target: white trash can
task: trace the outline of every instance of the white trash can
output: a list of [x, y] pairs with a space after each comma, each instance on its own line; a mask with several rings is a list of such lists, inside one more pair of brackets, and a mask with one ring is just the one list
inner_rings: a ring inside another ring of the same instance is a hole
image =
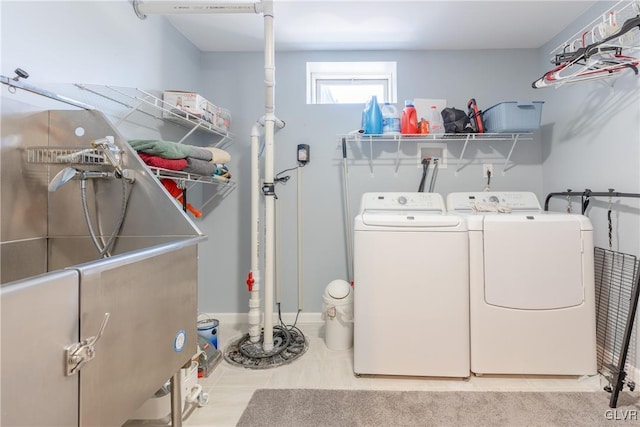
[[323, 311], [322, 316], [325, 321], [325, 341], [328, 348], [335, 350], [345, 350], [351, 348], [353, 344], [353, 289], [347, 281], [343, 280], [334, 280], [326, 286], [323, 296]]

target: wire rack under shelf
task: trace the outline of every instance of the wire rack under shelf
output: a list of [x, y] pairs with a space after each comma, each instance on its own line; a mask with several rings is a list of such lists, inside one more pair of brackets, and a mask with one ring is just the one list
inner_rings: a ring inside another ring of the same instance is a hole
[[97, 148], [60, 147], [59, 147], [35, 146], [26, 149], [27, 159], [27, 163], [40, 164], [62, 164], [85, 165], [109, 165], [101, 149]]
[[348, 140], [366, 142], [370, 141], [375, 142], [421, 142], [434, 141], [438, 142], [457, 141], [494, 141], [507, 140], [511, 141], [517, 138], [519, 141], [528, 141], [533, 140], [532, 133], [526, 132], [519, 133], [515, 132], [513, 133], [463, 133], [453, 134], [449, 133], [443, 134], [352, 134], [338, 135]]
[[155, 167], [147, 166], [158, 179], [171, 179], [188, 182], [199, 183], [205, 183], [224, 184], [233, 186], [235, 183], [228, 178], [226, 178], [214, 175], [208, 176], [200, 175], [182, 171], [177, 171]]

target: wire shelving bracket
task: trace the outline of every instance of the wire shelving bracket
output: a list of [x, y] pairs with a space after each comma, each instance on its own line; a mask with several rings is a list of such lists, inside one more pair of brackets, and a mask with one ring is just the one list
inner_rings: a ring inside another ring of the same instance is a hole
[[376, 135], [364, 134], [354, 134], [342, 135], [346, 139], [362, 143], [367, 141], [369, 150], [368, 162], [371, 176], [374, 176], [373, 159], [373, 144], [380, 142], [393, 142], [397, 143], [397, 149], [395, 161], [395, 172], [397, 175], [399, 168], [401, 147], [403, 142], [421, 142], [432, 141], [445, 143], [450, 141], [455, 142], [464, 142], [457, 164], [456, 176], [464, 166], [462, 160], [470, 142], [491, 141], [511, 141], [512, 145], [504, 162], [502, 170], [502, 175], [506, 174], [511, 157], [516, 146], [519, 141], [529, 141], [533, 139], [532, 133], [486, 133], [478, 134], [471, 133], [467, 134], [419, 134], [413, 135], [391, 134]]

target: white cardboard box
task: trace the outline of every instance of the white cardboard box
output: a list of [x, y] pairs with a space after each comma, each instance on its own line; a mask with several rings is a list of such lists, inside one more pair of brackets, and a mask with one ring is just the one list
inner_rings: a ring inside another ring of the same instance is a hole
[[225, 109], [218, 107], [199, 94], [194, 92], [184, 91], [170, 90], [164, 92], [163, 97], [165, 111], [163, 111], [163, 118], [176, 119], [176, 115], [190, 119], [200, 119], [212, 124], [216, 128], [224, 132], [228, 132], [231, 118], [229, 112]]
[[[208, 102], [204, 97], [194, 92], [170, 90], [171, 91], [165, 91], [163, 95], [164, 106], [172, 112], [182, 116], [188, 115], [192, 118], [196, 118], [201, 119], [207, 110]], [[164, 118], [174, 118], [176, 116], [164, 110], [163, 115]]]
[[[444, 133], [445, 131], [441, 113], [443, 109], [447, 107], [446, 99], [436, 99], [414, 98], [414, 107], [416, 108], [417, 118], [419, 122], [423, 118], [430, 121], [430, 133]], [[431, 107], [435, 106], [435, 108]]]

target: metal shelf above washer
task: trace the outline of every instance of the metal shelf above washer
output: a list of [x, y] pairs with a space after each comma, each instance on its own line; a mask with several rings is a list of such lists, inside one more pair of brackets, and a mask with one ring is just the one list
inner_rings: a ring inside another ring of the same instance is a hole
[[397, 143], [396, 163], [396, 172], [397, 174], [399, 163], [399, 159], [402, 143], [406, 141], [415, 143], [432, 141], [445, 143], [450, 141], [457, 142], [465, 142], [458, 160], [458, 166], [455, 172], [456, 174], [462, 169], [461, 165], [465, 152], [470, 141], [478, 142], [495, 141], [511, 141], [512, 145], [503, 166], [502, 174], [504, 175], [511, 157], [516, 145], [520, 141], [528, 141], [533, 140], [532, 133], [483, 133], [479, 134], [475, 133], [461, 134], [414, 134], [410, 135], [398, 134], [371, 134], [349, 133], [351, 134], [341, 135], [341, 138], [346, 138], [347, 141], [364, 142], [369, 142], [369, 161], [370, 171], [373, 176], [373, 143], [393, 142]]

